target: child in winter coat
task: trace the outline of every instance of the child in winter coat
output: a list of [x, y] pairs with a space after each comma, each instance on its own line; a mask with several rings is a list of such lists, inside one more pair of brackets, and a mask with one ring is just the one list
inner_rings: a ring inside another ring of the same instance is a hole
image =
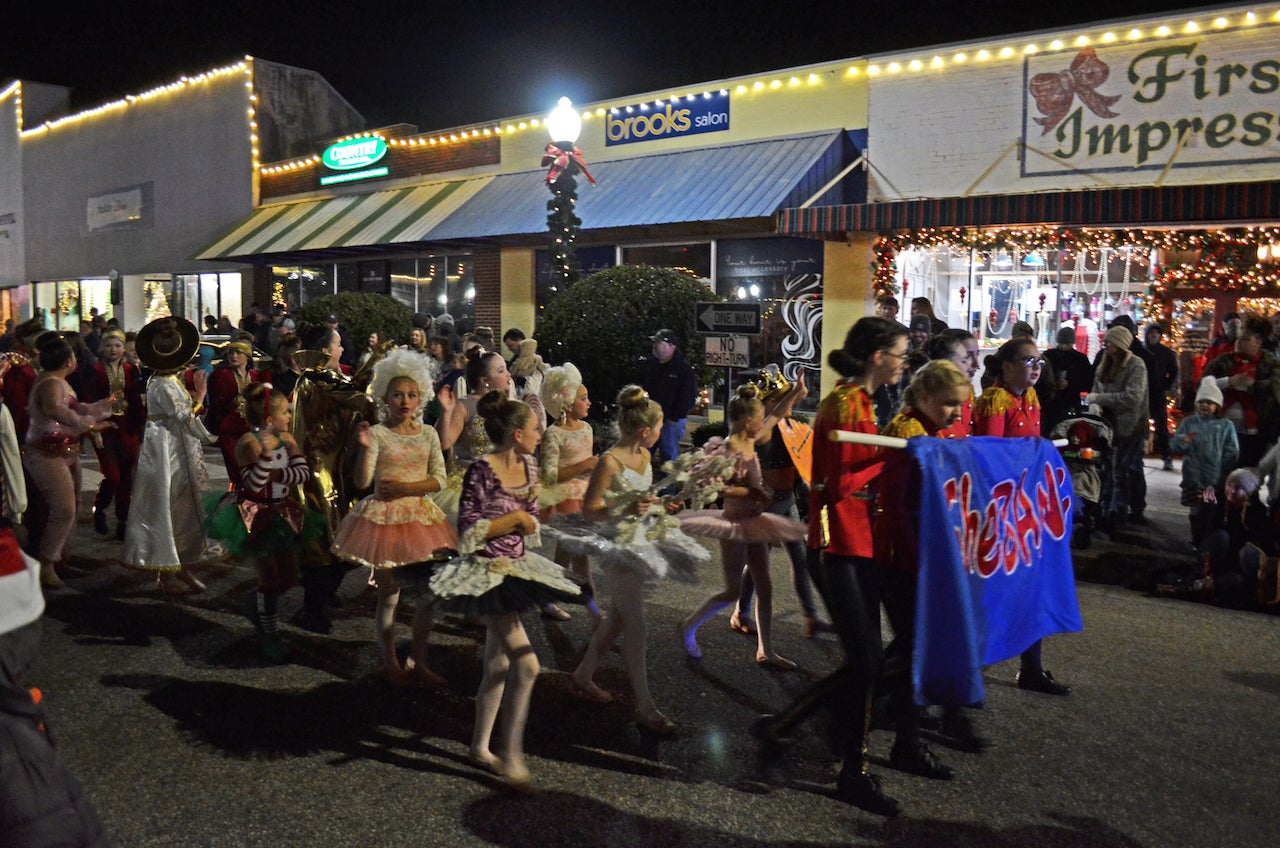
[[1231, 422], [1218, 416], [1222, 407], [1223, 395], [1213, 377], [1206, 377], [1201, 383], [1195, 399], [1195, 414], [1186, 416], [1179, 425], [1170, 443], [1171, 451], [1183, 454], [1181, 503], [1189, 508], [1189, 519], [1192, 531], [1192, 543], [1198, 550], [1202, 541], [1200, 515], [1207, 503], [1214, 503], [1222, 498], [1224, 480], [1234, 466], [1239, 455], [1239, 447], [1235, 429]]

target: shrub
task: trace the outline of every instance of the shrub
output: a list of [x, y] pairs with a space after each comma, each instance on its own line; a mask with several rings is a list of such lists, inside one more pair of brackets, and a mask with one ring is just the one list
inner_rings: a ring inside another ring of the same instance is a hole
[[412, 323], [413, 310], [386, 295], [367, 293], [343, 292], [338, 294], [325, 296], [309, 302], [297, 310], [294, 316], [298, 324], [299, 337], [305, 340], [312, 329], [323, 324], [330, 313], [336, 315], [342, 328], [346, 330], [357, 354], [364, 350], [369, 335], [376, 330], [384, 337], [402, 344], [407, 342]]
[[674, 329], [682, 343], [679, 348], [696, 372], [700, 385], [707, 385], [716, 370], [706, 368], [703, 336], [696, 331], [696, 303], [722, 300], [691, 274], [666, 268], [639, 265], [613, 267], [575, 282], [549, 303], [537, 326], [538, 351], [551, 365], [571, 361], [580, 369], [594, 403], [602, 410], [612, 404], [620, 387], [638, 380], [638, 366], [652, 351], [651, 335], [662, 328]]

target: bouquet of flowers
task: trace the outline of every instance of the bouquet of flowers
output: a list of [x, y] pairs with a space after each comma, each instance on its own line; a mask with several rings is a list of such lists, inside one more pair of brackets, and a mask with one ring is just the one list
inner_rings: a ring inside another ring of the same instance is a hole
[[[648, 498], [653, 500], [642, 514], [630, 515], [619, 522], [619, 531], [624, 534], [632, 531], [639, 521], [646, 525], [645, 534], [649, 542], [664, 540], [667, 532], [680, 526], [671, 513], [687, 502], [691, 503], [693, 509], [702, 509], [716, 500], [736, 465], [733, 455], [718, 452], [708, 453], [706, 448], [715, 448], [710, 442], [706, 447], [680, 456], [663, 464], [661, 470], [664, 476], [646, 491], [605, 494], [610, 516], [619, 517], [630, 512], [638, 501]], [[667, 488], [674, 488], [673, 493], [665, 495], [658, 494]]]

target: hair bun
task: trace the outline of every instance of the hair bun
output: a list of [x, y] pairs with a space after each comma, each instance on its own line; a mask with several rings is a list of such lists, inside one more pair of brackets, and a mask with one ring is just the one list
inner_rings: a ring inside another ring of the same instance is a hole
[[488, 419], [502, 416], [510, 401], [505, 392], [497, 390], [491, 390], [483, 395], [477, 403], [476, 412], [483, 418]]
[[646, 406], [649, 401], [649, 397], [646, 391], [638, 385], [630, 384], [620, 390], [617, 397], [617, 402], [619, 407], [625, 409], [631, 409], [640, 408]]
[[746, 382], [739, 385], [736, 390], [736, 396], [743, 399], [754, 399], [759, 397], [760, 393], [760, 389], [757, 384], [750, 382]]

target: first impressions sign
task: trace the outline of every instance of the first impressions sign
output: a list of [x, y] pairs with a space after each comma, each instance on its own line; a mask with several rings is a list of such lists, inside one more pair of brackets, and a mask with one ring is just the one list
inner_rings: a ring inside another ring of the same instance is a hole
[[1061, 175], [1063, 165], [1087, 172], [1199, 167], [1280, 160], [1280, 27], [1263, 25], [1244, 29], [1189, 33], [1131, 44], [1089, 46], [1027, 57], [1023, 85], [1023, 142], [1047, 156], [1024, 156], [1023, 176]]

